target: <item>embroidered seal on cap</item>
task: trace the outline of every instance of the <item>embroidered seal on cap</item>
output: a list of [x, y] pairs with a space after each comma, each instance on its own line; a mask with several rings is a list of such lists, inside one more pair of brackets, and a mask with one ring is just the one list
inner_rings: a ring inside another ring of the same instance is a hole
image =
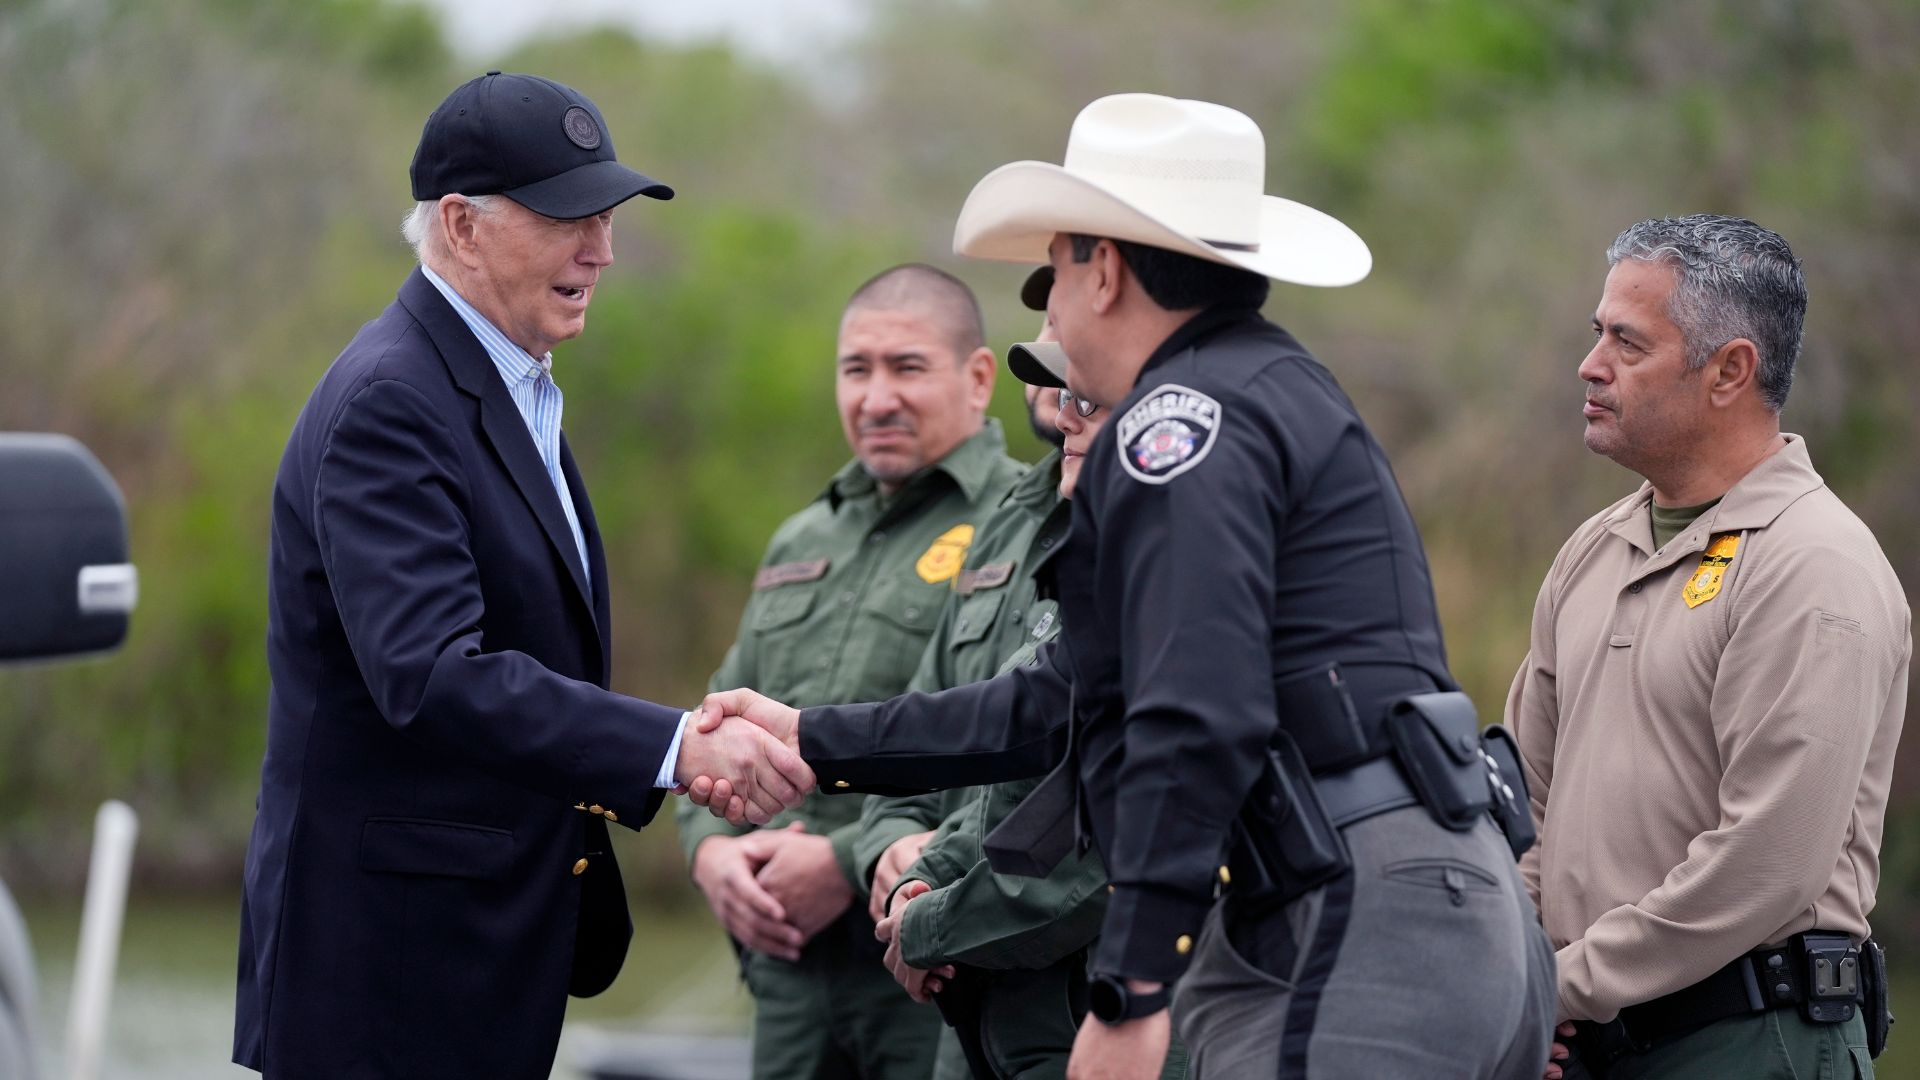
[[563, 116], [563, 128], [568, 139], [582, 149], [591, 151], [599, 148], [602, 143], [602, 134], [599, 126], [589, 111], [581, 106], [575, 105], [566, 110]]
[[1117, 420], [1117, 444], [1123, 468], [1136, 479], [1146, 483], [1163, 484], [1200, 463], [1211, 449], [1223, 414], [1220, 406], [1214, 398], [1186, 387], [1168, 383], [1149, 392]]

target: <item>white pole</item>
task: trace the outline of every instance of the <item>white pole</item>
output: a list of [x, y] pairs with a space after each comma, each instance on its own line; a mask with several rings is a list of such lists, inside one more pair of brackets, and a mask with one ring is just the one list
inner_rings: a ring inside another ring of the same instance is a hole
[[68, 1074], [71, 1080], [99, 1080], [110, 1001], [126, 903], [131, 859], [138, 828], [137, 814], [124, 803], [110, 799], [98, 811], [83, 913], [68, 1028]]

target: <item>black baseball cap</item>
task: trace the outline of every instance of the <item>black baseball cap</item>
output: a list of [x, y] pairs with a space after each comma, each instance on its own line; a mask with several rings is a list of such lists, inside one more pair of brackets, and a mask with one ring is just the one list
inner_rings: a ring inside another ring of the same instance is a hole
[[1067, 356], [1058, 342], [1046, 341], [1014, 343], [1009, 348], [1007, 356], [1008, 370], [1021, 382], [1041, 387], [1064, 389], [1069, 388], [1066, 379]]
[[1043, 264], [1032, 271], [1022, 286], [1020, 297], [1024, 305], [1034, 311], [1046, 311], [1051, 288], [1054, 282], [1054, 271], [1051, 265]]
[[569, 87], [538, 76], [491, 71], [456, 88], [428, 118], [410, 168], [413, 198], [422, 202], [450, 194], [503, 195], [535, 212], [558, 220], [595, 216], [639, 194], [662, 200], [673, 198], [673, 188], [618, 163], [604, 120], [592, 101]]

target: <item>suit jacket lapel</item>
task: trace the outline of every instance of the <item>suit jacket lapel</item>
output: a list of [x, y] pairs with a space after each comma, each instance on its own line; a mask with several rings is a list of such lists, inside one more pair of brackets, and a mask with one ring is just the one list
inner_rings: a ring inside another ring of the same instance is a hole
[[558, 494], [538, 454], [531, 435], [490, 357], [450, 305], [417, 269], [402, 286], [400, 299], [431, 337], [459, 388], [480, 400], [483, 431], [568, 571], [583, 605], [592, 612], [594, 604]]
[[601, 680], [603, 684], [610, 682], [611, 665], [610, 654], [610, 606], [607, 564], [602, 535], [598, 527], [584, 481], [579, 472], [568, 442], [563, 434], [560, 441], [560, 456], [562, 471], [573, 499], [587, 549], [592, 579], [599, 586], [592, 590], [592, 605], [601, 648]]

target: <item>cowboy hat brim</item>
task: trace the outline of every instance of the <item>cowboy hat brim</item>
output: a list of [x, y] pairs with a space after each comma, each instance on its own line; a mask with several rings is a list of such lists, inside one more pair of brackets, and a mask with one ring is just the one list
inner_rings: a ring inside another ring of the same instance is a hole
[[1365, 242], [1343, 222], [1304, 204], [1273, 196], [1262, 196], [1258, 248], [1245, 251], [1215, 246], [1172, 227], [1086, 177], [1049, 162], [1023, 161], [1000, 166], [977, 183], [960, 211], [954, 234], [954, 252], [964, 256], [1028, 264], [1048, 261], [1047, 246], [1056, 233], [1074, 233], [1133, 241], [1252, 271], [1273, 279], [1307, 286], [1336, 287], [1357, 283], [1369, 274], [1373, 259]]

